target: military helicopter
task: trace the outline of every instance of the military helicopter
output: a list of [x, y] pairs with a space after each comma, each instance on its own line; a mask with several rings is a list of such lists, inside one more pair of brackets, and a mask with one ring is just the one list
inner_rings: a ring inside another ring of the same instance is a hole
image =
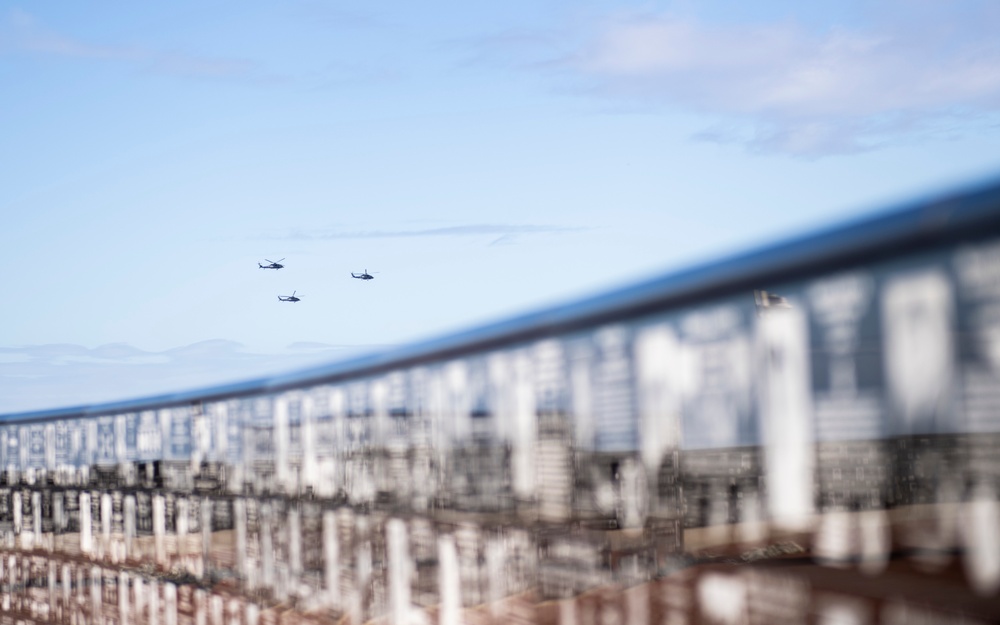
[[[366, 269], [363, 273], [359, 274], [351, 273], [352, 278], [361, 279], [366, 281], [369, 280], [373, 280], [375, 276], [369, 274]], [[378, 271], [374, 273], [379, 273]]]
[[271, 264], [267, 265], [263, 265], [258, 263], [259, 268], [264, 269], [276, 269], [274, 270], [280, 269], [285, 266], [279, 263], [285, 259], [283, 258], [276, 262], [268, 259], [264, 259]]
[[279, 301], [286, 302], [296, 302], [300, 301], [300, 298], [295, 296], [296, 291], [293, 291], [293, 295], [285, 296], [278, 295]]

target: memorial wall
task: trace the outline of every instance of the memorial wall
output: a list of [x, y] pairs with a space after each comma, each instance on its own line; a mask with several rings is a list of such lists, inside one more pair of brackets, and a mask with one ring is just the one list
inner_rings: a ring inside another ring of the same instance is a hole
[[215, 625], [280, 623], [495, 624], [990, 623], [1000, 616], [1000, 185], [965, 190], [834, 229], [575, 303], [407, 348], [269, 379], [151, 399], [0, 416], [0, 623]]

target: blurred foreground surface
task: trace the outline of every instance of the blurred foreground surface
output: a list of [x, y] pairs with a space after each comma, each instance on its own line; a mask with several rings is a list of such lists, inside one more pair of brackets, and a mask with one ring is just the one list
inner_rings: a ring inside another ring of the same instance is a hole
[[393, 352], [280, 377], [161, 398], [0, 416], [0, 623], [62, 623], [244, 625], [279, 623], [496, 624], [988, 623], [1000, 620], [1000, 188], [988, 186], [557, 309]]

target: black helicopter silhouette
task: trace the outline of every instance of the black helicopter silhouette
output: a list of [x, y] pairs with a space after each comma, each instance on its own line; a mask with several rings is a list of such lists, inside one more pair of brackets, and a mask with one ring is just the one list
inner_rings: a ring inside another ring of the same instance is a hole
[[279, 263], [285, 259], [283, 258], [276, 262], [268, 259], [264, 259], [271, 264], [267, 265], [263, 265], [258, 263], [259, 268], [266, 269], [276, 269], [274, 270], [280, 269], [285, 266]]
[[296, 291], [293, 291], [293, 295], [285, 296], [278, 295], [279, 301], [286, 302], [296, 302], [300, 301], [300, 298], [295, 296]]
[[[351, 273], [352, 278], [360, 279], [365, 280], [373, 280], [374, 276], [368, 273], [366, 269], [363, 273], [359, 274]], [[379, 273], [378, 271], [374, 273]]]

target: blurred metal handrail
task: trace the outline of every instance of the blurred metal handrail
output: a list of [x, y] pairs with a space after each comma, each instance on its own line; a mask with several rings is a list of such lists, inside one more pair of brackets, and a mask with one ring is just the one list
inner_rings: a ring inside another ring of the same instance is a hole
[[298, 387], [362, 377], [422, 363], [451, 358], [644, 315], [810, 275], [842, 269], [962, 241], [983, 239], [1000, 233], [1000, 177], [986, 182], [911, 202], [868, 216], [785, 241], [672, 273], [620, 289], [407, 346], [283, 374], [175, 393], [104, 403], [0, 415], [0, 423], [31, 422], [149, 410], [218, 399], [253, 396]]

